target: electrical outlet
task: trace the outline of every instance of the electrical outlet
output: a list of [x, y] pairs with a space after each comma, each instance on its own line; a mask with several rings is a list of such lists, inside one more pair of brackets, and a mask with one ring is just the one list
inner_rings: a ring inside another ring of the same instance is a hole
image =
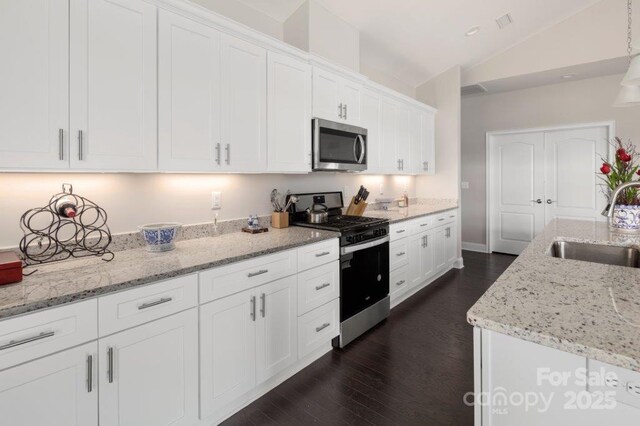
[[221, 208], [221, 192], [212, 192], [212, 200], [211, 209], [214, 210], [220, 210]]
[[461, 189], [469, 189], [469, 182], [461, 182]]

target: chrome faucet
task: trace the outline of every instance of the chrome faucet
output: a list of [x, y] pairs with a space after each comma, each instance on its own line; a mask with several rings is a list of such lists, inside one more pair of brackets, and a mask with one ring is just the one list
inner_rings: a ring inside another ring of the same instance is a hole
[[609, 203], [605, 209], [603, 210], [602, 215], [607, 217], [612, 218], [616, 200], [621, 192], [631, 187], [640, 187], [640, 180], [635, 182], [629, 182], [622, 184], [615, 188], [610, 198]]

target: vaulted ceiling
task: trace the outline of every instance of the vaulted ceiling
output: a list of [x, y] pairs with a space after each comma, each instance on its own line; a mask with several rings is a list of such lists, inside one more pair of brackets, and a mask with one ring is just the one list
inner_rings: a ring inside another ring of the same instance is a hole
[[[436, 75], [456, 65], [468, 68], [514, 45], [532, 35], [590, 6], [600, 0], [316, 0], [327, 9], [360, 30], [361, 62], [415, 87]], [[243, 3], [281, 22], [285, 21], [305, 0], [238, 0]], [[495, 19], [507, 13], [511, 15], [513, 23], [500, 31]], [[480, 32], [470, 38], [464, 34], [474, 26], [480, 27]]]

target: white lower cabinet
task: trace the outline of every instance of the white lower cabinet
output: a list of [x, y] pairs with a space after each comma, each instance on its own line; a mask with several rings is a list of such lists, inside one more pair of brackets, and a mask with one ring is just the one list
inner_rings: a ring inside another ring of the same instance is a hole
[[320, 347], [327, 342], [330, 341], [339, 334], [340, 311], [340, 302], [337, 298], [329, 302], [298, 318], [298, 344], [299, 358], [301, 359]]
[[98, 425], [98, 390], [96, 380], [97, 358], [97, 343], [93, 342], [11, 368], [0, 372], [0, 424], [15, 426], [32, 426], [36, 425], [59, 426], [85, 426]]
[[100, 426], [134, 426], [193, 425], [198, 419], [198, 316], [196, 307], [192, 309], [100, 339], [99, 346]]
[[436, 273], [443, 270], [446, 266], [445, 249], [445, 242], [446, 236], [445, 227], [435, 229], [433, 233], [434, 257], [434, 269]]

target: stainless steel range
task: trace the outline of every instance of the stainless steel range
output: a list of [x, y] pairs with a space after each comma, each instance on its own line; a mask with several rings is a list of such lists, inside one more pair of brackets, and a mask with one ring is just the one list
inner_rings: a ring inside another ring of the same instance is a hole
[[[389, 316], [390, 307], [389, 286], [389, 226], [387, 220], [374, 218], [341, 215], [344, 205], [341, 191], [321, 193], [294, 194], [298, 197], [298, 202], [292, 208], [292, 224], [340, 233], [340, 336], [333, 340], [334, 347], [343, 347]], [[306, 209], [313, 210], [319, 206], [325, 207], [329, 214], [324, 223], [308, 223]]]

